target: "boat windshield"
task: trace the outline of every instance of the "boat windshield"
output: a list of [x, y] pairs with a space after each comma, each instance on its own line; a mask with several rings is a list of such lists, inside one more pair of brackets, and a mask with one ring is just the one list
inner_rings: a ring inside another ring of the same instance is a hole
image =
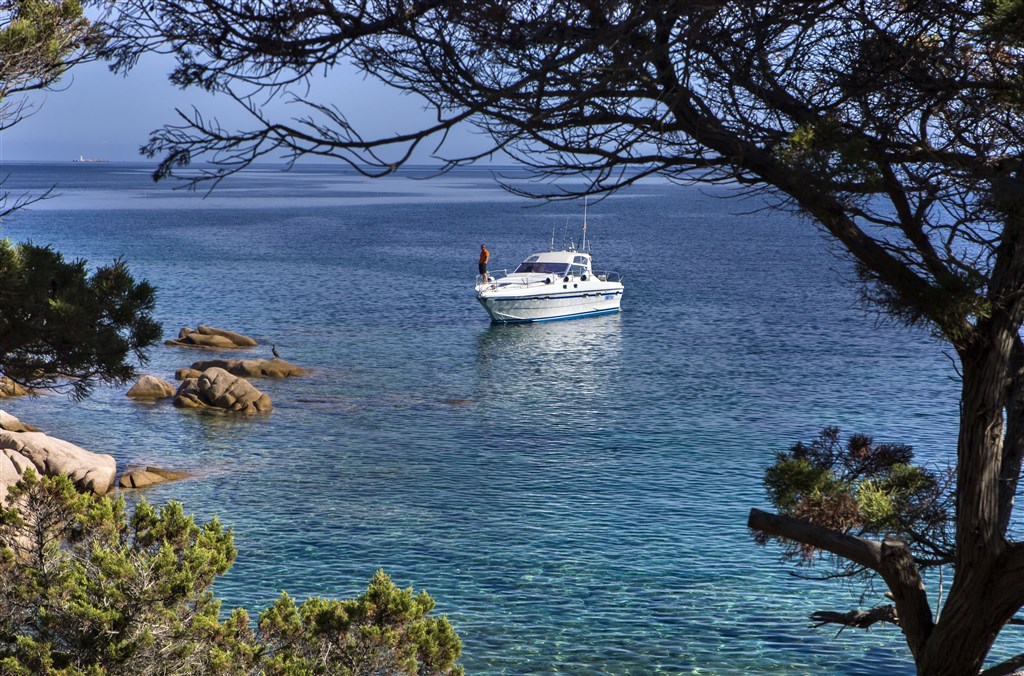
[[553, 274], [560, 275], [564, 273], [568, 266], [566, 263], [548, 262], [524, 261], [516, 268], [515, 273], [530, 273]]

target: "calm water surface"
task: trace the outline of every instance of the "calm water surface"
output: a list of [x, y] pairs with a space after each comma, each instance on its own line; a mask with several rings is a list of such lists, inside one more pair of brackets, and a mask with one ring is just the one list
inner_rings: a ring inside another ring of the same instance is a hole
[[[756, 549], [745, 526], [749, 508], [767, 506], [759, 480], [776, 452], [830, 424], [913, 445], [922, 459], [944, 463], [954, 448], [958, 392], [950, 362], [927, 336], [877, 322], [857, 305], [849, 270], [809, 224], [722, 198], [726, 191], [647, 184], [589, 207], [596, 267], [623, 273], [627, 290], [620, 315], [529, 326], [492, 326], [472, 296], [476, 253], [487, 242], [494, 268], [510, 267], [564, 232], [578, 236], [580, 205], [531, 206], [499, 191], [487, 170], [466, 170], [424, 182], [412, 174], [372, 183], [334, 167], [252, 171], [227, 182], [209, 197], [153, 185], [143, 165], [5, 165], [12, 190], [57, 184], [61, 195], [5, 221], [0, 235], [49, 245], [98, 265], [121, 257], [159, 289], [157, 315], [170, 339], [181, 326], [203, 323], [237, 330], [264, 341], [244, 356], [268, 357], [273, 343], [285, 359], [314, 370], [312, 377], [258, 382], [276, 404], [270, 416], [245, 419], [203, 415], [127, 400], [124, 388], [102, 389], [80, 404], [55, 395], [4, 401], [10, 413], [91, 450], [113, 454], [120, 465], [151, 464], [194, 472], [197, 478], [148, 490], [149, 501], [179, 500], [202, 520], [217, 515], [236, 530], [239, 561], [216, 586], [227, 607], [265, 608], [283, 588], [294, 596], [353, 597], [381, 566], [401, 585], [428, 589], [465, 641], [463, 664], [471, 674], [595, 673], [622, 674], [912, 674], [897, 629], [860, 633], [806, 628], [815, 609], [847, 610], [857, 605], [860, 588], [794, 580], [773, 549]], [[159, 346], [144, 370], [164, 377], [211, 353]]]

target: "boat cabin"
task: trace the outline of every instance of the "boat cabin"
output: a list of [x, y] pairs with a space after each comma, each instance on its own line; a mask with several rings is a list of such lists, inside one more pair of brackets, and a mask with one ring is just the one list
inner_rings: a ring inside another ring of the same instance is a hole
[[548, 274], [560, 277], [569, 276], [585, 279], [591, 272], [591, 260], [589, 255], [577, 252], [553, 251], [529, 255], [511, 274]]

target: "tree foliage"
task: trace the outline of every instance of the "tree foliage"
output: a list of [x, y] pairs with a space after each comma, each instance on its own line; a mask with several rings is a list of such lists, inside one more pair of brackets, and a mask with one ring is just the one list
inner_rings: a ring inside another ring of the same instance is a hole
[[144, 351], [161, 337], [161, 328], [151, 315], [155, 305], [155, 289], [145, 281], [135, 282], [123, 260], [90, 272], [83, 260], [69, 262], [50, 248], [1, 240], [0, 245], [0, 373], [26, 386], [68, 389], [76, 397], [85, 396], [96, 382], [124, 382], [136, 373], [127, 359], [133, 356], [144, 362]]
[[[779, 513], [842, 533], [879, 539], [897, 535], [910, 545], [921, 569], [954, 561], [952, 477], [914, 464], [912, 447], [901, 444], [875, 443], [872, 436], [853, 434], [843, 444], [838, 427], [825, 428], [809, 445], [799, 441], [787, 452], [778, 453], [774, 464], [766, 470], [764, 482], [770, 502]], [[786, 557], [806, 564], [830, 553], [799, 541], [781, 540]], [[842, 573], [863, 572], [863, 568], [855, 567]], [[769, 539], [762, 535], [762, 544]]]
[[[1024, 603], [1024, 546], [1009, 531], [1024, 458], [1024, 154], [1022, 6], [1019, 0], [915, 0], [904, 2], [553, 0], [526, 3], [503, 0], [336, 0], [324, 3], [253, 3], [246, 0], [125, 0], [107, 54], [123, 69], [148, 49], [171, 51], [179, 59], [173, 81], [233, 97], [250, 115], [251, 127], [230, 131], [196, 111], [155, 132], [143, 152], [163, 159], [157, 175], [172, 175], [195, 158], [213, 159], [214, 169], [197, 177], [217, 179], [269, 153], [336, 157], [372, 175], [391, 172], [425, 141], [441, 140], [455, 124], [474, 124], [492, 144], [480, 153], [505, 152], [543, 177], [583, 176], [582, 189], [544, 188], [547, 197], [613, 191], [655, 173], [681, 183], [727, 181], [814, 222], [840, 245], [856, 265], [864, 296], [890, 317], [927, 327], [954, 349], [962, 379], [958, 441], [948, 454], [956, 476], [952, 546], [939, 542], [955, 573], [937, 622], [910, 542], [889, 536], [886, 510], [903, 519], [889, 495], [897, 470], [853, 487], [845, 466], [802, 467], [836, 486], [818, 489], [857, 518], [823, 526], [785, 515], [751, 514], [754, 529], [839, 556], [875, 575], [888, 586], [907, 645], [922, 675], [979, 672], [997, 636]], [[432, 124], [376, 138], [362, 135], [332, 102], [311, 100], [305, 88], [317, 73], [343, 62], [422, 102], [435, 116]], [[273, 97], [290, 98], [306, 112], [293, 119], [277, 119], [261, 104]], [[443, 156], [443, 147], [435, 153], [454, 164], [475, 158]], [[1023, 653], [994, 671], [1024, 663]]]
[[218, 621], [219, 605], [209, 588], [215, 578], [228, 570], [236, 556], [232, 534], [214, 520], [200, 527], [182, 512], [181, 504], [171, 503], [159, 509], [141, 502], [129, 518], [122, 498], [115, 501], [77, 493], [67, 477], [38, 478], [31, 471], [9, 494], [9, 505], [0, 518], [0, 551], [2, 558], [0, 581], [0, 672], [12, 674], [111, 674], [202, 673], [207, 667], [220, 630]]
[[[75, 53], [85, 47], [90, 36], [90, 25], [82, 10], [82, 5], [75, 0], [4, 0], [0, 6], [0, 100], [6, 99], [9, 95], [49, 87], [79, 58]], [[0, 119], [5, 128], [10, 122], [10, 117], [4, 114]]]
[[298, 605], [284, 592], [276, 603], [259, 616], [259, 634], [270, 655], [264, 665], [266, 673], [271, 675], [338, 673], [349, 674], [429, 675], [462, 674], [462, 668], [455, 664], [461, 652], [461, 642], [447, 618], [427, 617], [435, 603], [425, 591], [415, 596], [411, 588], [403, 590], [397, 587], [383, 570], [378, 570], [366, 592], [357, 599], [343, 601], [311, 598]]
[[86, 51], [95, 35], [90, 23], [84, 16], [82, 5], [76, 0], [1, 0], [0, 5], [0, 129], [4, 129], [18, 120], [24, 111], [24, 101], [10, 101], [12, 95], [50, 87], [74, 64], [86, 59]]
[[[11, 127], [33, 111], [34, 107], [26, 93], [34, 91], [51, 89], [71, 66], [93, 59], [100, 41], [99, 36], [90, 22], [85, 18], [82, 5], [76, 0], [0, 0], [0, 132]], [[5, 192], [0, 194], [0, 218], [27, 204], [43, 199], [50, 194], [12, 196]], [[0, 176], [0, 186], [7, 178]]]
[[310, 599], [298, 606], [285, 594], [261, 615], [255, 631], [245, 610], [237, 609], [221, 621], [221, 604], [210, 591], [214, 580], [229, 570], [237, 555], [232, 533], [215, 519], [198, 526], [176, 501], [157, 508], [143, 501], [128, 515], [124, 500], [77, 493], [67, 477], [40, 478], [30, 470], [8, 495], [8, 506], [0, 510], [0, 674], [13, 676], [106, 674], [140, 676], [165, 674], [228, 675], [263, 674], [442, 675], [463, 673], [456, 663], [462, 646], [447, 618], [428, 617], [435, 603], [427, 594], [400, 589], [380, 570], [364, 594], [350, 601]]
[[[127, 360], [132, 355], [144, 362], [144, 349], [160, 338], [160, 327], [150, 316], [155, 304], [155, 292], [147, 282], [136, 283], [122, 261], [88, 272], [85, 261], [68, 261], [48, 247], [12, 243], [5, 239], [0, 242], [0, 374], [28, 387], [66, 389], [78, 398], [86, 395], [97, 381], [121, 383], [135, 375]], [[0, 132], [16, 123], [32, 110], [25, 93], [52, 88], [70, 67], [93, 58], [102, 39], [95, 28], [85, 17], [79, 0], [0, 0]], [[0, 190], [0, 219], [23, 206], [50, 196], [50, 191], [38, 195], [27, 194], [14, 197]], [[0, 187], [7, 178], [0, 175]]]

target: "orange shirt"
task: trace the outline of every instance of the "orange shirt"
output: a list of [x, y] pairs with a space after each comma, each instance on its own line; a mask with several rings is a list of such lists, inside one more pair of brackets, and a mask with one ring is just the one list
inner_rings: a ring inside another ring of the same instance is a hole
[[479, 259], [479, 264], [486, 264], [489, 260], [489, 252], [486, 248], [482, 248]]

